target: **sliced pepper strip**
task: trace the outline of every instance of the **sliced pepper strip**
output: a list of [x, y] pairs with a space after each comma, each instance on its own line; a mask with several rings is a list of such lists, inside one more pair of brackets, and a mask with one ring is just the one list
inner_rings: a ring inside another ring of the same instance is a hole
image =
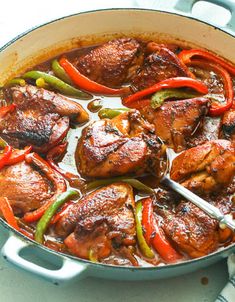
[[86, 185], [86, 190], [88, 191], [94, 189], [98, 187], [105, 186], [111, 184], [115, 182], [122, 182], [127, 183], [136, 189], [142, 192], [150, 194], [154, 194], [155, 193], [153, 189], [138, 180], [133, 178], [129, 178], [121, 176], [122, 177], [118, 177], [106, 179], [102, 179], [91, 182]]
[[7, 163], [12, 153], [12, 147], [8, 145], [7, 146], [6, 145], [2, 154], [0, 154], [0, 169], [4, 167]]
[[220, 66], [212, 62], [206, 62], [202, 60], [191, 60], [189, 64], [191, 66], [197, 66], [203, 69], [207, 69], [215, 71], [215, 73], [219, 74], [221, 76], [224, 86], [226, 102], [226, 104], [219, 104], [215, 102], [212, 102], [212, 103], [209, 110], [209, 114], [212, 116], [217, 116], [222, 114], [226, 111], [231, 108], [234, 102], [233, 103], [234, 94], [232, 78], [231, 77], [227, 70]]
[[44, 239], [44, 235], [49, 225], [52, 218], [56, 212], [67, 200], [67, 199], [77, 195], [78, 193], [78, 191], [70, 189], [70, 190], [67, 191], [57, 196], [56, 200], [49, 206], [39, 221], [36, 227], [35, 237], [35, 241], [40, 242], [38, 243], [43, 243]]
[[70, 172], [65, 171], [61, 168], [59, 167], [57, 163], [55, 163], [55, 160], [59, 158], [65, 153], [67, 146], [67, 142], [64, 143], [59, 145], [58, 145], [50, 150], [47, 155], [47, 161], [50, 166], [56, 171], [62, 175], [70, 184], [71, 186], [76, 187], [80, 187], [83, 183], [79, 177], [79, 176], [74, 174]]
[[18, 225], [17, 219], [14, 215], [13, 209], [12, 208], [7, 197], [0, 197], [0, 209], [6, 221], [11, 227], [20, 232], [24, 235], [31, 239], [33, 239], [33, 238], [32, 234], [30, 234], [25, 230]]
[[5, 219], [10, 226], [19, 231], [20, 229], [17, 223], [17, 221], [15, 217], [11, 206], [7, 197], [0, 197], [0, 209]]
[[165, 100], [174, 98], [175, 99], [187, 99], [194, 98], [199, 96], [198, 94], [182, 90], [183, 89], [174, 89], [170, 88], [172, 89], [164, 89], [157, 92], [151, 97], [151, 106], [153, 109], [157, 109], [158, 108], [163, 104]]
[[40, 78], [41, 78], [48, 84], [63, 94], [75, 97], [82, 99], [90, 99], [93, 97], [90, 94], [79, 90], [68, 84], [56, 77], [50, 74], [41, 71], [35, 70], [31, 70], [33, 71], [26, 72], [23, 76], [23, 78], [28, 79], [32, 79], [36, 80]]
[[140, 249], [143, 255], [148, 258], [154, 258], [154, 254], [153, 252], [147, 243], [143, 234], [142, 223], [142, 204], [141, 200], [137, 202], [135, 211], [136, 229], [137, 238]]
[[129, 88], [126, 87], [118, 89], [115, 89], [105, 86], [93, 81], [79, 72], [77, 68], [69, 61], [64, 57], [62, 57], [59, 61], [60, 64], [75, 84], [82, 89], [93, 93], [107, 95], [122, 95], [126, 93]]
[[193, 57], [198, 56], [204, 59], [212, 61], [214, 63], [218, 64], [223, 67], [227, 70], [233, 75], [235, 75], [235, 65], [234, 65], [231, 63], [205, 50], [197, 49], [192, 49], [188, 50], [184, 50], [180, 52], [178, 56], [181, 61], [185, 64], [187, 65], [188, 64], [191, 62]]
[[99, 118], [102, 119], [107, 118], [111, 119], [129, 110], [130, 109], [124, 108], [102, 108], [98, 113]]
[[187, 87], [195, 89], [197, 91], [202, 94], [206, 94], [208, 93], [208, 89], [206, 85], [199, 81], [192, 78], [182, 77], [176, 77], [174, 78], [170, 78], [162, 81], [150, 87], [140, 91], [127, 97], [128, 98], [124, 98], [122, 103], [126, 106], [131, 108], [135, 108], [134, 106], [135, 102], [143, 98], [160, 90], [166, 88], [174, 88]]
[[156, 220], [155, 219], [153, 226], [154, 237], [152, 238], [152, 242], [151, 240], [152, 245], [161, 257], [162, 259], [168, 263], [174, 263], [180, 260], [183, 256], [180, 254], [173, 248], [168, 240], [165, 235], [163, 230], [159, 227]]
[[165, 235], [163, 231], [158, 225], [153, 211], [152, 200], [151, 198], [146, 198], [142, 200], [143, 207], [142, 214], [142, 223], [144, 231], [144, 236], [146, 241], [150, 246], [151, 244], [161, 257], [162, 259], [168, 263], [172, 263], [176, 262], [181, 259], [182, 259], [182, 256], [173, 248], [168, 240]]
[[69, 77], [65, 71], [64, 68], [62, 68], [57, 59], [54, 59], [52, 62], [52, 69], [55, 75], [62, 80], [67, 83], [71, 85], [72, 83], [71, 79]]
[[26, 83], [24, 79], [22, 78], [15, 78], [11, 79], [11, 80], [7, 82], [5, 86], [9, 87], [8, 86], [18, 85], [22, 86], [22, 87], [26, 85]]
[[148, 198], [142, 199], [142, 224], [144, 232], [144, 236], [147, 243], [150, 247], [151, 242], [151, 238], [153, 234], [153, 213], [152, 204], [152, 200], [149, 196]]
[[47, 177], [53, 184], [55, 192], [53, 196], [48, 200], [39, 208], [34, 211], [26, 213], [23, 217], [24, 221], [29, 222], [33, 222], [38, 220], [56, 199], [59, 194], [63, 193], [66, 189], [66, 184], [63, 177], [57, 172], [50, 167], [48, 163], [37, 154], [35, 153], [30, 153], [25, 156], [25, 158], [26, 162], [30, 164], [32, 163], [38, 167]]
[[14, 150], [11, 154], [8, 160], [7, 161], [6, 165], [12, 165], [20, 162], [24, 160], [26, 155], [29, 154], [32, 149], [32, 146], [27, 146], [29, 147], [25, 147], [24, 150]]
[[97, 263], [98, 261], [98, 260], [97, 256], [92, 248], [90, 248], [88, 253], [88, 257], [89, 261], [94, 262], [92, 263]]
[[23, 217], [23, 220], [26, 222], [30, 222], [28, 223], [34, 222], [40, 219], [45, 212], [49, 207], [51, 205], [52, 201], [50, 198], [49, 200], [44, 203], [41, 207], [31, 212], [26, 213]]
[[40, 77], [36, 79], [35, 83], [38, 88], [42, 88], [47, 89], [50, 87], [48, 83], [46, 83], [46, 81], [41, 77]]
[[8, 145], [7, 142], [0, 137], [0, 148], [2, 149], [6, 147]]
[[51, 224], [55, 224], [62, 216], [64, 216], [65, 213], [69, 210], [70, 206], [74, 205], [74, 202], [70, 201], [72, 202], [69, 202], [63, 205], [63, 206], [59, 212], [55, 214], [51, 221]]
[[10, 104], [12, 105], [1, 107], [0, 110], [0, 118], [2, 118], [7, 114], [13, 112], [15, 110], [16, 106], [15, 104]]

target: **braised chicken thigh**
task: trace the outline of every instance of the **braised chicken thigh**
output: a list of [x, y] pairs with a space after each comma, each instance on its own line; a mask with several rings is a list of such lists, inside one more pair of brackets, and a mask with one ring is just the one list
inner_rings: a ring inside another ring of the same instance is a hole
[[184, 150], [187, 146], [187, 140], [189, 140], [197, 130], [199, 130], [203, 123], [204, 118], [207, 113], [208, 109], [208, 99], [204, 98], [195, 98], [193, 99], [179, 100], [175, 101], [171, 101], [167, 102], [157, 109], [153, 109], [149, 106], [146, 106], [140, 109], [141, 114], [151, 123], [155, 125], [155, 131], [156, 135], [162, 139], [167, 146], [173, 148], [177, 152]]
[[15, 110], [2, 118], [0, 118], [0, 135], [7, 141], [15, 147], [20, 148], [27, 145], [32, 145], [36, 151], [45, 152], [58, 143], [66, 136], [69, 129], [69, 124], [71, 120], [77, 123], [82, 123], [88, 120], [88, 114], [79, 104], [59, 94], [48, 90], [30, 85], [27, 85], [23, 87], [15, 86], [8, 88], [4, 91], [4, 96], [7, 103], [11, 102], [16, 105]]
[[141, 43], [134, 39], [128, 38], [123, 38], [121, 39], [116, 39], [103, 44], [91, 50], [86, 54], [82, 56], [78, 57], [75, 63], [79, 71], [83, 74], [87, 76], [91, 79], [101, 84], [109, 86], [118, 86], [127, 81], [135, 71], [142, 63], [143, 59], [143, 55]]
[[[45, 201], [52, 197], [53, 189], [49, 181], [42, 175], [30, 165], [24, 162], [22, 162], [15, 165], [3, 168], [0, 172], [0, 179], [1, 183], [0, 188], [0, 192], [1, 196], [7, 197], [13, 209], [15, 214], [22, 214], [35, 209], [42, 205]], [[35, 196], [35, 191], [39, 192]]]
[[57, 172], [50, 169], [39, 156], [32, 154], [26, 155], [26, 160], [3, 168], [0, 171], [0, 197], [6, 197], [9, 201], [15, 214], [24, 214], [40, 207], [44, 204], [53, 201], [56, 194], [61, 193], [66, 190], [66, 184], [64, 180]]
[[190, 257], [195, 258], [200, 257], [206, 255], [215, 250], [218, 245], [219, 241], [218, 229], [218, 223], [198, 208], [191, 203], [187, 202], [181, 202], [176, 208], [174, 213], [170, 213], [164, 216], [164, 224], [163, 228], [167, 235], [178, 247], [181, 250], [188, 254]]
[[137, 75], [133, 76], [132, 83], [133, 87], [139, 90], [144, 89], [153, 85], [159, 82], [168, 78], [177, 77], [185, 77], [189, 76], [189, 73], [185, 67], [174, 53], [163, 45], [159, 45], [155, 43], [150, 43], [147, 45], [147, 49], [150, 54], [145, 58], [144, 63], [138, 71], [137, 69]]
[[132, 188], [128, 185], [123, 183], [115, 183], [111, 185], [97, 190], [86, 196], [77, 203], [73, 205], [57, 224], [56, 229], [58, 234], [65, 236], [69, 236], [65, 239], [65, 243], [73, 253], [83, 258], [89, 258], [89, 251], [92, 250], [98, 258], [104, 258], [109, 256], [111, 252], [113, 243], [118, 248], [122, 246], [135, 245], [135, 227], [134, 210], [135, 206]]
[[134, 110], [133, 110], [121, 114], [113, 119], [104, 119], [93, 123], [83, 130], [82, 136], [79, 141], [76, 152], [76, 159], [79, 172], [84, 176], [89, 177], [108, 177], [118, 175], [133, 174], [140, 175], [147, 171], [155, 175], [160, 175], [160, 166], [164, 161], [164, 151], [160, 142], [154, 132], [154, 126], [143, 120], [139, 112]]
[[[154, 204], [154, 209], [158, 219], [160, 218], [162, 228], [169, 239], [173, 242], [174, 246], [188, 255], [192, 258], [196, 258], [204, 256], [212, 252], [223, 242], [230, 240], [232, 232], [227, 229], [224, 231], [219, 228], [219, 223], [193, 204], [182, 199], [182, 197], [175, 192], [161, 189], [156, 194], [156, 198]], [[222, 197], [217, 194], [212, 197], [207, 195], [206, 200], [215, 206], [219, 208], [222, 213], [226, 214], [230, 213], [233, 208], [233, 203], [229, 197]], [[231, 190], [235, 193], [234, 185], [232, 185]]]
[[182, 185], [183, 185], [189, 189], [198, 192], [211, 192], [231, 183], [235, 174], [235, 147], [230, 141], [222, 140], [218, 140], [214, 141], [211, 141], [199, 146], [187, 150], [182, 153], [173, 160], [171, 172], [171, 177], [173, 180], [180, 181]]

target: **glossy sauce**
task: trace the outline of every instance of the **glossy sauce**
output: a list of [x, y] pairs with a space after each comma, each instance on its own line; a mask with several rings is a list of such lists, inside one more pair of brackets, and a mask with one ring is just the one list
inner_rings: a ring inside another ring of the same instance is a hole
[[[69, 97], [68, 98], [82, 105], [89, 113], [89, 122], [78, 126], [72, 125], [67, 136], [68, 145], [67, 147], [67, 151], [63, 158], [58, 164], [64, 170], [77, 175], [80, 179], [81, 177], [78, 173], [75, 160], [75, 153], [78, 141], [81, 136], [82, 130], [92, 122], [100, 119], [97, 112], [102, 108], [125, 108], [122, 104], [121, 97], [106, 97], [98, 95], [93, 95], [93, 99], [88, 101], [84, 100], [80, 100]], [[218, 130], [220, 122], [219, 118], [206, 117], [202, 135], [197, 137], [197, 144], [200, 144], [200, 140], [206, 138], [208, 140], [213, 140], [218, 138]], [[62, 239], [57, 237], [52, 226], [46, 236], [45, 245], [51, 248], [59, 251], [68, 253], [67, 249], [63, 243]], [[160, 257], [156, 257], [153, 261], [144, 259], [137, 247], [136, 249], [135, 256], [140, 266], [148, 266], [165, 265], [161, 261]], [[159, 179], [153, 176], [146, 175], [138, 178], [144, 183], [160, 191], [165, 188], [159, 184]], [[72, 62], [74, 62], [78, 56], [86, 53], [95, 46], [72, 50], [64, 55]], [[211, 90], [210, 93], [220, 93], [222, 102], [224, 101], [222, 91], [223, 93], [223, 86], [221, 83], [221, 79], [218, 79], [214, 73], [209, 72], [213, 86], [217, 86], [217, 90]], [[52, 59], [49, 60], [30, 69], [45, 71], [51, 73], [51, 63]], [[193, 69], [198, 78], [205, 79], [209, 78], [208, 73], [202, 72], [199, 70]], [[104, 263], [114, 264], [115, 260], [112, 255], [111, 257], [106, 259]], [[144, 196], [135, 192], [135, 199], [136, 201]], [[83, 192], [80, 191], [80, 197], [75, 201], [78, 202], [82, 197]], [[183, 255], [183, 261], [190, 257]], [[155, 203], [164, 208], [156, 199]], [[85, 183], [91, 181], [91, 180], [82, 179]], [[74, 186], [79, 190], [81, 188]], [[70, 185], [67, 183], [69, 188]], [[124, 260], [123, 264], [125, 265]]]

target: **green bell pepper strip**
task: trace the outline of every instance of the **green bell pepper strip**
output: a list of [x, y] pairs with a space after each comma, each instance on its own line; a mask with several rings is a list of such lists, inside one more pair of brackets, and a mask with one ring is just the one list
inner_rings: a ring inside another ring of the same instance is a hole
[[147, 88], [137, 92], [127, 97], [122, 99], [122, 104], [129, 108], [136, 108], [136, 104], [139, 108], [143, 108], [144, 107], [139, 107], [143, 101], [143, 105], [146, 105], [146, 98], [148, 98], [148, 96], [153, 94], [164, 89], [180, 88], [185, 87], [191, 88], [195, 90], [199, 93], [204, 95], [208, 93], [208, 89], [206, 85], [203, 83], [199, 81], [192, 78], [186, 77], [172, 77], [174, 78], [169, 78], [155, 84]]
[[59, 63], [57, 59], [54, 59], [52, 62], [52, 69], [55, 75], [60, 79], [69, 84], [72, 84], [72, 81], [71, 80], [63, 68]]
[[44, 239], [44, 235], [51, 220], [59, 208], [70, 198], [77, 195], [78, 193], [78, 191], [71, 189], [59, 195], [55, 201], [45, 212], [37, 224], [36, 229], [35, 236], [34, 240], [40, 243], [43, 243]]
[[6, 141], [0, 137], [0, 148], [4, 149], [7, 145], [8, 145]]
[[199, 94], [197, 93], [188, 92], [184, 90], [180, 89], [162, 89], [164, 90], [157, 91], [151, 98], [151, 102], [150, 104], [153, 109], [155, 109], [159, 107], [163, 104], [165, 100], [172, 98], [179, 99], [186, 99], [193, 98], [199, 96]]
[[111, 119], [119, 115], [124, 112], [129, 111], [129, 109], [127, 108], [113, 108], [115, 109], [108, 108], [104, 108], [102, 109], [98, 112], [98, 115], [101, 120], [102, 119], [107, 118]]
[[90, 94], [77, 89], [66, 83], [58, 78], [54, 76], [41, 71], [38, 71], [35, 70], [27, 72], [23, 75], [24, 80], [25, 79], [32, 79], [36, 80], [39, 78], [40, 78], [44, 79], [47, 84], [48, 84], [53, 88], [57, 90], [63, 94], [71, 96], [82, 99], [91, 99], [92, 97], [92, 95]]
[[98, 187], [105, 186], [111, 184], [115, 182], [123, 182], [127, 183], [136, 189], [145, 193], [149, 194], [153, 194], [155, 193], [153, 189], [136, 179], [123, 177], [117, 177], [113, 178], [105, 179], [93, 181], [86, 185], [86, 190], [89, 191]]
[[87, 105], [87, 109], [92, 112], [95, 113], [99, 111], [102, 107], [102, 100], [100, 99], [96, 99], [94, 100], [88, 103], [90, 104]]
[[14, 78], [10, 80], [6, 83], [6, 86], [10, 86], [17, 85], [23, 86], [22, 87], [26, 85], [26, 83], [24, 79], [22, 78]]
[[88, 258], [91, 262], [96, 263], [98, 262], [98, 260], [93, 250], [91, 249], [90, 249], [88, 254]]
[[48, 89], [49, 87], [49, 86], [45, 81], [44, 79], [40, 77], [40, 79], [39, 77], [36, 81], [36, 86], [40, 88]]
[[143, 255], [148, 258], [154, 258], [154, 253], [148, 245], [145, 239], [143, 234], [142, 223], [142, 202], [140, 201], [139, 200], [136, 204], [135, 212], [136, 230], [137, 238], [140, 249]]

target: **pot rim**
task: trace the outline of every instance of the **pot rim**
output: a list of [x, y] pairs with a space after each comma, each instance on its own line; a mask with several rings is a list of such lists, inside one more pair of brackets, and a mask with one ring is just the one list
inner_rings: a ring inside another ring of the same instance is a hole
[[17, 35], [9, 41], [1, 46], [0, 48], [0, 52], [1, 52], [18, 40], [23, 37], [38, 29], [50, 24], [63, 20], [68, 18], [86, 14], [96, 13], [100, 12], [125, 11], [137, 11], [156, 12], [166, 14], [168, 15], [179, 16], [186, 19], [190, 19], [197, 22], [204, 24], [214, 29], [214, 30], [218, 30], [229, 36], [233, 38], [235, 37], [235, 33], [233, 34], [218, 26], [210, 24], [209, 22], [202, 20], [196, 18], [191, 15], [185, 15], [181, 12], [177, 10], [171, 11], [167, 11], [155, 9], [147, 8], [136, 8], [132, 7], [134, 8], [114, 8], [100, 9], [85, 11], [80, 12], [72, 14], [71, 14], [57, 18], [51, 20], [38, 25], [32, 26], [32, 27]]
[[[2, 224], [5, 229], [12, 232], [18, 236], [24, 241], [28, 241], [30, 245], [32, 244], [45, 251], [60, 257], [64, 258], [68, 258], [82, 263], [91, 265], [95, 267], [101, 267], [109, 269], [139, 271], [151, 271], [158, 270], [175, 269], [179, 268], [183, 266], [190, 266], [195, 263], [204, 262], [212, 258], [223, 254], [227, 252], [235, 251], [235, 243], [202, 257], [194, 259], [190, 259], [182, 262], [172, 264], [168, 264], [160, 266], [141, 267], [127, 266], [113, 265], [101, 263], [95, 263], [85, 259], [80, 258], [51, 249], [29, 238], [9, 225], [4, 219], [0, 217], [0, 224]], [[0, 52], [11, 46], [13, 43], [25, 36], [38, 29], [50, 24], [72, 17], [78, 16], [84, 14], [88, 14], [101, 12], [124, 11], [137, 11], [154, 12], [166, 14], [175, 16], [179, 16], [186, 19], [192, 19], [192, 20], [206, 25], [210, 27], [234, 38], [234, 35], [219, 27], [211, 24], [206, 21], [200, 20], [195, 17], [181, 14], [180, 11], [173, 11], [171, 12], [162, 10], [147, 8], [109, 8], [105, 9], [100, 9], [85, 11], [67, 15], [59, 18], [53, 19], [52, 20], [32, 27], [18, 35], [17, 35], [12, 39], [1, 47], [0, 48]]]
[[231, 244], [226, 247], [221, 248], [221, 250], [214, 251], [214, 252], [199, 258], [191, 259], [182, 262], [157, 266], [136, 267], [132, 266], [110, 265], [112, 264], [97, 263], [71, 255], [56, 251], [45, 246], [29, 238], [9, 225], [4, 219], [0, 217], [0, 224], [2, 224], [5, 229], [12, 232], [18, 236], [24, 241], [29, 242], [29, 245], [34, 245], [38, 248], [55, 255], [63, 258], [67, 258], [86, 264], [92, 265], [96, 267], [111, 268], [118, 269], [122, 269], [134, 271], [144, 270], [145, 271], [163, 270], [170, 269], [175, 269], [179, 268], [183, 266], [190, 266], [195, 263], [204, 262], [211, 258], [216, 257], [225, 253], [226, 252], [230, 253], [231, 251], [235, 251], [235, 243]]

